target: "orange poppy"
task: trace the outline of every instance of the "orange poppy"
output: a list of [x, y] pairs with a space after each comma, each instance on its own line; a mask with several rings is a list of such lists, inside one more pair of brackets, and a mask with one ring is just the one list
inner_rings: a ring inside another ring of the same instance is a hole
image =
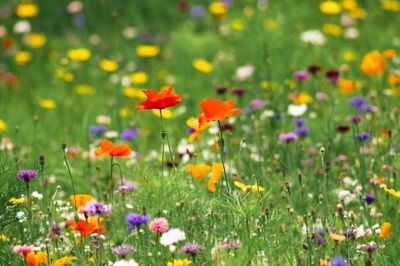
[[212, 175], [209, 181], [208, 182], [208, 189], [212, 192], [216, 192], [216, 189], [215, 184], [217, 184], [221, 178], [223, 170], [223, 166], [222, 163], [213, 163], [212, 166]]
[[200, 106], [204, 113], [199, 115], [198, 117], [199, 127], [200, 127], [206, 123], [215, 120], [222, 121], [228, 118], [233, 115], [241, 112], [241, 109], [237, 108], [234, 108], [235, 102], [236, 101], [231, 100], [223, 102], [219, 100], [210, 98], [203, 100], [200, 104]]
[[86, 237], [88, 233], [89, 234], [99, 233], [97, 232], [103, 233], [105, 229], [102, 225], [101, 227], [102, 218], [99, 218], [89, 217], [87, 221], [84, 219], [79, 219], [78, 223], [77, 223], [73, 220], [69, 222], [69, 227], [73, 229], [77, 230], [81, 232], [82, 237]]
[[151, 90], [143, 90], [147, 97], [147, 100], [144, 101], [139, 103], [139, 108], [138, 106], [137, 110], [150, 109], [163, 109], [174, 106], [180, 103], [183, 97], [182, 95], [174, 95], [173, 92], [173, 87], [172, 86], [163, 88], [160, 92], [158, 92]]
[[[84, 207], [86, 204], [88, 202], [94, 199], [95, 198], [91, 195], [85, 194], [78, 194], [74, 195], [70, 195], [70, 197], [69, 197], [73, 205], [77, 207], [76, 208]], [[75, 201], [76, 199], [76, 203]]]
[[101, 140], [101, 142], [100, 147], [96, 148], [95, 151], [95, 155], [97, 158], [101, 158], [107, 156], [107, 155], [112, 156], [129, 156], [131, 152], [131, 150], [129, 146], [125, 144], [123, 144], [116, 146], [110, 141], [108, 140]]
[[391, 229], [391, 224], [387, 222], [384, 222], [381, 228], [381, 230], [379, 236], [381, 238], [386, 238], [390, 235]]
[[71, 263], [72, 261], [76, 259], [76, 257], [70, 256], [67, 256], [63, 257], [59, 259], [58, 259], [53, 263], [50, 264], [53, 266], [65, 266], [67, 264]]
[[31, 251], [31, 252], [27, 254], [26, 258], [25, 258], [28, 265], [31, 266], [38, 266], [42, 263], [46, 264], [46, 266], [48, 262], [47, 259], [47, 253], [45, 252], [39, 252], [35, 253], [35, 251]]
[[201, 179], [213, 168], [210, 166], [205, 164], [199, 165], [188, 164], [187, 167], [190, 174], [191, 175], [196, 179]]

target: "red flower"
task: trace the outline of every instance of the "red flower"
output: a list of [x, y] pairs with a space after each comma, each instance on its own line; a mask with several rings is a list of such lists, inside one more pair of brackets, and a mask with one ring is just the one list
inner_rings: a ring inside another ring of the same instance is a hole
[[174, 106], [180, 103], [183, 97], [182, 95], [173, 95], [173, 88], [172, 86], [167, 88], [163, 88], [160, 92], [156, 92], [151, 90], [143, 90], [143, 91], [146, 95], [148, 99], [145, 101], [139, 103], [139, 108], [138, 106], [137, 110], [150, 109], [163, 109]]
[[102, 218], [88, 217], [87, 221], [83, 219], [79, 219], [78, 223], [76, 223], [73, 220], [69, 222], [69, 227], [73, 229], [77, 230], [81, 232], [82, 237], [86, 237], [88, 233], [89, 234], [100, 233], [104, 233], [105, 229], [102, 225], [101, 227]]
[[97, 158], [101, 158], [107, 156], [107, 155], [112, 156], [129, 156], [131, 152], [131, 150], [129, 146], [125, 144], [123, 144], [116, 146], [110, 141], [108, 140], [101, 140], [101, 144], [100, 147], [96, 148], [95, 151], [95, 155]]
[[241, 112], [241, 109], [237, 108], [234, 108], [235, 102], [231, 100], [225, 102], [219, 101], [221, 100], [213, 99], [209, 98], [204, 100], [200, 103], [200, 107], [201, 107], [204, 113], [199, 115], [198, 118], [199, 125], [200, 127], [204, 124], [210, 121], [219, 120], [217, 121], [222, 121], [228, 118], [233, 115]]

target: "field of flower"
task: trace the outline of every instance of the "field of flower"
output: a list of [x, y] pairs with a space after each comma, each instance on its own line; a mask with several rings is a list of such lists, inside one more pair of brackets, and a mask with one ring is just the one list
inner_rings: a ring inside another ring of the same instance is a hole
[[359, 1], [355, 0], [287, 1], [271, 0], [164, 0], [160, 1], [86, 0], [2, 0], [0, 7], [0, 265], [117, 265], [162, 265], [173, 266], [196, 265], [238, 266], [279, 265], [400, 265], [400, 182], [398, 175], [400, 158], [400, 0]]

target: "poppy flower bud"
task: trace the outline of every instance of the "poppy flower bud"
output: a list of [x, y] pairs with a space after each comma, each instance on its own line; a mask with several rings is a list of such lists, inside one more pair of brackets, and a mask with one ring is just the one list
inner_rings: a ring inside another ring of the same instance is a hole
[[323, 155], [324, 154], [326, 150], [325, 151], [325, 147], [321, 147], [320, 149], [320, 153]]
[[45, 162], [45, 158], [44, 155], [40, 155], [39, 158], [39, 164], [42, 166], [44, 166]]
[[63, 152], [65, 152], [65, 150], [67, 146], [65, 143], [62, 143], [61, 146]]
[[339, 204], [336, 205], [337, 210], [341, 215], [343, 212], [343, 205], [339, 203]]
[[164, 139], [165, 138], [167, 133], [166, 132], [165, 130], [162, 130], [161, 133], [162, 138]]
[[291, 184], [287, 179], [284, 184], [287, 190], [290, 191], [291, 185]]

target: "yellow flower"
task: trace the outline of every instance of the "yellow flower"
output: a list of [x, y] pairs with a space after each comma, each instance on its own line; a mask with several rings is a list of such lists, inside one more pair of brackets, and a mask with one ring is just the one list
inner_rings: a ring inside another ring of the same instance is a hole
[[306, 104], [311, 103], [313, 100], [311, 96], [306, 92], [300, 92], [295, 99], [292, 100], [293, 103], [297, 105]]
[[146, 96], [141, 89], [134, 88], [130, 87], [125, 87], [123, 90], [123, 94], [128, 97], [133, 98], [137, 98], [142, 99], [146, 98]]
[[[170, 119], [176, 117], [176, 114], [171, 111], [172, 110], [167, 109], [163, 109], [162, 112], [162, 114], [163, 118], [168, 119]], [[153, 109], [152, 112], [155, 116], [160, 117], [160, 113], [158, 109]]]
[[100, 61], [100, 66], [104, 71], [109, 72], [113, 72], [117, 70], [119, 66], [117, 62], [113, 60], [110, 60], [104, 59]]
[[15, 54], [15, 59], [16, 63], [20, 65], [24, 65], [31, 61], [32, 59], [32, 54], [30, 52], [26, 51], [20, 51]]
[[335, 36], [337, 36], [341, 35], [342, 31], [341, 27], [337, 25], [333, 24], [323, 24], [323, 31], [328, 34]]
[[244, 192], [263, 192], [266, 190], [262, 187], [257, 185], [258, 184], [252, 185], [246, 185], [240, 182], [236, 181], [235, 180], [234, 185], [239, 188]]
[[382, 225], [381, 230], [379, 236], [381, 238], [385, 238], [389, 237], [391, 230], [391, 224], [387, 222], [384, 222]]
[[330, 233], [329, 236], [331, 239], [337, 242], [341, 242], [345, 240], [347, 238], [343, 235], [335, 234], [334, 233]]
[[60, 78], [66, 80], [64, 81], [70, 82], [74, 80], [74, 75], [70, 72], [66, 71], [62, 69], [57, 69], [56, 72], [56, 76]]
[[148, 75], [144, 72], [136, 72], [132, 74], [131, 73], [130, 77], [133, 83], [138, 84], [143, 84], [147, 82], [148, 80]]
[[1, 118], [0, 121], [0, 132], [2, 132], [6, 130], [7, 129], [7, 125]]
[[64, 265], [71, 263], [74, 259], [75, 261], [76, 257], [70, 256], [67, 256], [63, 257], [59, 259], [58, 259], [53, 263], [51, 263], [51, 266], [66, 266]]
[[384, 51], [383, 52], [383, 57], [386, 59], [390, 59], [394, 58], [397, 54], [395, 50], [393, 49], [388, 49]]
[[184, 259], [175, 259], [172, 261], [167, 263], [167, 266], [184, 266], [192, 264], [192, 261], [186, 258]]
[[2, 241], [7, 240], [7, 236], [3, 234], [0, 234], [0, 240], [4, 240]]
[[21, 4], [17, 5], [15, 12], [17, 16], [21, 17], [22, 18], [27, 18], [36, 16], [39, 10], [37, 5], [32, 3], [24, 3], [26, 4]]
[[230, 27], [234, 30], [238, 31], [242, 31], [244, 29], [244, 25], [242, 21], [238, 19], [236, 19], [230, 23]]
[[343, 9], [350, 10], [354, 10], [358, 8], [358, 4], [356, 0], [343, 0], [341, 4], [343, 8]]
[[215, 16], [215, 17], [219, 19], [223, 19], [225, 16], [228, 10], [226, 5], [222, 2], [214, 2], [210, 4], [209, 9], [210, 13]]
[[127, 117], [130, 113], [130, 109], [126, 107], [124, 108], [120, 108], [119, 111], [119, 116], [122, 117]]
[[95, 93], [95, 89], [93, 87], [86, 85], [76, 85], [74, 89], [75, 92], [80, 95], [93, 95]]
[[207, 61], [203, 59], [195, 59], [192, 64], [194, 68], [200, 72], [204, 73], [208, 73], [212, 72], [213, 68], [212, 64]]
[[26, 202], [25, 198], [17, 198], [14, 197], [10, 198], [8, 202], [13, 205], [21, 204]]
[[332, 15], [337, 14], [341, 12], [341, 7], [337, 2], [333, 1], [325, 1], [320, 4], [320, 10], [324, 13], [330, 15]]
[[140, 57], [145, 58], [149, 58], [157, 56], [160, 52], [160, 48], [159, 46], [149, 45], [139, 45], [136, 50], [137, 55]]
[[365, 10], [361, 8], [356, 8], [358, 9], [353, 10], [350, 12], [350, 16], [355, 19], [362, 19], [364, 18], [366, 14]]
[[189, 126], [193, 132], [189, 135], [188, 140], [189, 143], [191, 143], [196, 140], [199, 139], [200, 135], [202, 134], [204, 130], [210, 126], [211, 126], [212, 122], [211, 121], [202, 125], [203, 126], [199, 127], [198, 119], [194, 117], [190, 117], [186, 122], [187, 126]]
[[348, 51], [343, 54], [343, 59], [348, 62], [354, 61], [356, 59], [356, 55], [355, 53], [351, 51]]
[[385, 68], [385, 64], [383, 56], [379, 51], [375, 50], [365, 55], [363, 58], [360, 66], [363, 72], [368, 75], [373, 75], [382, 76]]
[[91, 51], [85, 48], [78, 48], [76, 49], [69, 49], [67, 52], [67, 56], [72, 60], [81, 62], [86, 61], [91, 57]]
[[39, 106], [45, 109], [54, 109], [56, 105], [54, 101], [50, 99], [40, 99], [39, 102]]
[[390, 195], [396, 198], [399, 198], [400, 200], [400, 191], [397, 191], [393, 189], [388, 189], [385, 185], [384, 190], [384, 191], [388, 193]]
[[395, 12], [400, 11], [400, 2], [396, 0], [383, 0], [382, 3], [382, 7], [384, 10], [393, 11]]
[[27, 36], [26, 41], [27, 45], [28, 45], [32, 48], [36, 49], [41, 47], [45, 45], [46, 41], [46, 37], [44, 34], [38, 33], [32, 33]]

